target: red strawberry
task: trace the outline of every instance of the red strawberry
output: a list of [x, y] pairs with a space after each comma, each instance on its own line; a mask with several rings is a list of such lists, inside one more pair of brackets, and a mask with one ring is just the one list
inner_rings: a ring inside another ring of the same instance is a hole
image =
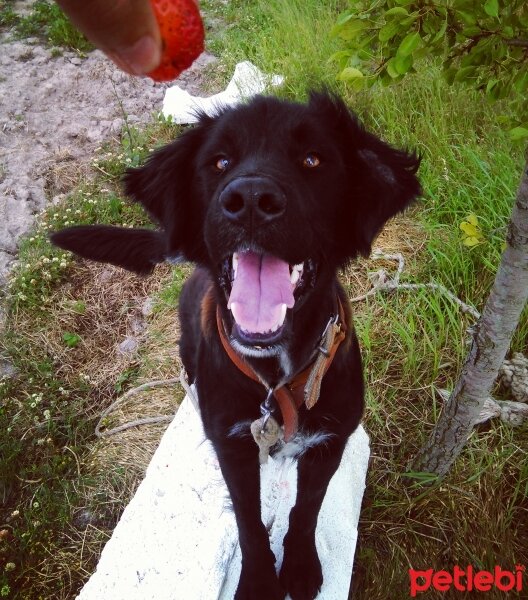
[[181, 72], [190, 67], [193, 62], [204, 50], [204, 28], [197, 5], [193, 0], [150, 0], [160, 29], [163, 46], [161, 64], [147, 75], [156, 81], [167, 81], [172, 80], [179, 76]]

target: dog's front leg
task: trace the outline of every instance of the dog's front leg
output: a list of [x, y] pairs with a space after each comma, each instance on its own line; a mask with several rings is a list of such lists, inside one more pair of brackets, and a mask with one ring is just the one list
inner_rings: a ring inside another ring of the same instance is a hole
[[260, 490], [260, 471], [257, 447], [253, 440], [235, 440], [227, 438], [217, 443], [213, 440], [223, 475], [230, 493], [239, 533], [239, 540], [242, 556], [242, 565], [240, 579], [234, 600], [283, 600], [285, 595], [280, 586], [275, 569], [275, 557], [270, 548], [268, 533], [261, 519]]
[[284, 559], [280, 574], [280, 581], [284, 588], [291, 596], [292, 600], [313, 600], [317, 596], [323, 581], [322, 570], [315, 543], [315, 534], [318, 516], [329, 482], [339, 465], [344, 449], [343, 439], [335, 438], [324, 447], [312, 447], [299, 459], [298, 468], [297, 501], [290, 513], [288, 531], [284, 539]]

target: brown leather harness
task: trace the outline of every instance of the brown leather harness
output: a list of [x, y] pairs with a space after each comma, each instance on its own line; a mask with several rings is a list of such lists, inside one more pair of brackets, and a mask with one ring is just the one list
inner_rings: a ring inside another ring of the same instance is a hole
[[[322, 380], [329, 368], [341, 343], [346, 338], [347, 326], [345, 312], [340, 299], [337, 297], [338, 313], [331, 317], [322, 335], [320, 345], [316, 348], [317, 355], [308, 366], [298, 373], [288, 382], [275, 389], [269, 390], [276, 400], [282, 414], [284, 430], [284, 442], [288, 441], [294, 436], [298, 429], [298, 412], [303, 402], [308, 410], [314, 407], [319, 398]], [[221, 315], [217, 306], [216, 317], [218, 331], [224, 350], [236, 367], [249, 378], [269, 388], [242, 355], [235, 350], [229, 341]]]

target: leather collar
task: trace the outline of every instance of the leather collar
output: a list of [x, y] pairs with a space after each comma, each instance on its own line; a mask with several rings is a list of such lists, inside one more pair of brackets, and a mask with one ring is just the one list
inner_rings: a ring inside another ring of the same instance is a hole
[[[329, 368], [341, 343], [346, 337], [347, 328], [345, 312], [339, 297], [337, 297], [337, 313], [330, 318], [321, 337], [320, 343], [315, 350], [315, 357], [308, 366], [295, 375], [291, 380], [272, 391], [282, 413], [284, 430], [284, 441], [287, 442], [294, 436], [298, 429], [298, 411], [304, 402], [308, 410], [314, 407], [319, 398], [322, 379]], [[244, 375], [268, 388], [244, 357], [234, 349], [229, 340], [220, 312], [220, 308], [217, 305], [216, 318], [218, 331], [224, 350], [231, 360]]]

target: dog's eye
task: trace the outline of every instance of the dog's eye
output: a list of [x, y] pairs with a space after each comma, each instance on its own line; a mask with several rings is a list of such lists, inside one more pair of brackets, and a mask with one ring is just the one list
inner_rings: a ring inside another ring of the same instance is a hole
[[215, 168], [220, 172], [225, 171], [228, 167], [230, 163], [229, 159], [225, 157], [221, 157], [216, 160], [215, 164]]
[[308, 153], [305, 157], [303, 161], [303, 166], [307, 168], [315, 168], [319, 166], [321, 162], [321, 161], [318, 155], [313, 153]]

